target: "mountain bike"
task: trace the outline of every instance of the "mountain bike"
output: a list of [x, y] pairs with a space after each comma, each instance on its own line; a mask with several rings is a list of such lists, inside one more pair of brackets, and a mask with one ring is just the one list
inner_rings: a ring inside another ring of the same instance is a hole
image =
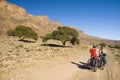
[[87, 63], [89, 67], [92, 71], [96, 72], [99, 65], [99, 57], [95, 57], [94, 59], [92, 58], [87, 61]]

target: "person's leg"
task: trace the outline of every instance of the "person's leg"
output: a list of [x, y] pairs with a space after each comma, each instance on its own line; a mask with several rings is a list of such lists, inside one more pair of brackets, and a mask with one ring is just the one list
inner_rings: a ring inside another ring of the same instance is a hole
[[103, 58], [103, 64], [104, 66], [107, 62], [105, 55]]
[[99, 65], [100, 68], [102, 65], [102, 56], [100, 56]]

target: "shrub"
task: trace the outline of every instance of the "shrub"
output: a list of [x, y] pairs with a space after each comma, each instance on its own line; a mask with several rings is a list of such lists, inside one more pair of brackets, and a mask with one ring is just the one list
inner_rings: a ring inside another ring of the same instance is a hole
[[19, 45], [14, 48], [23, 48], [23, 45], [19, 44], [21, 45]]
[[110, 45], [107, 47], [114, 48], [120, 49], [120, 45], [117, 45], [117, 44], [113, 46]]
[[116, 48], [120, 49], [120, 45], [115, 45], [115, 49]]
[[103, 47], [106, 47], [108, 45], [105, 43], [100, 43], [99, 45]]

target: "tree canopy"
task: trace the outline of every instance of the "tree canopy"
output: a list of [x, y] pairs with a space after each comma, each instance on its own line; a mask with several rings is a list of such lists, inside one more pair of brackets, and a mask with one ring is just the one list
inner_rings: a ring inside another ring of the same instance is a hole
[[26, 38], [30, 38], [36, 40], [38, 39], [37, 33], [34, 31], [29, 27], [23, 26], [24, 25], [19, 25], [17, 26], [16, 26], [14, 30], [8, 30], [7, 32], [8, 36], [17, 36], [21, 39], [19, 40], [24, 40]]
[[79, 35], [77, 30], [74, 29], [69, 27], [63, 26], [65, 27], [58, 27], [56, 31], [55, 29], [52, 33], [46, 35], [42, 38], [43, 40], [43, 42], [49, 40], [49, 39], [58, 40], [62, 42], [63, 46], [65, 46], [66, 42], [69, 41], [71, 42], [69, 43], [75, 44], [75, 43], [79, 44], [78, 35]]

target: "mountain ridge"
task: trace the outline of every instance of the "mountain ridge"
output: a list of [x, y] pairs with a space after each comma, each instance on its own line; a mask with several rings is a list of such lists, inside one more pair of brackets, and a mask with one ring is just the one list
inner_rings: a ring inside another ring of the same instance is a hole
[[28, 13], [27, 12], [24, 8], [23, 10], [23, 8], [11, 3], [4, 0], [1, 0], [0, 3], [0, 30], [1, 34], [5, 34], [8, 29], [13, 28], [18, 25], [25, 25], [30, 27], [34, 29], [38, 34], [42, 35], [46, 33], [50, 32], [55, 29], [59, 26], [63, 26], [62, 25], [60, 22], [56, 21], [50, 21], [48, 17], [46, 16], [34, 16]]
[[[51, 32], [56, 29], [59, 27], [57, 26], [63, 26], [60, 22], [56, 20], [57, 21], [52, 21], [47, 17], [49, 16], [34, 16], [28, 13], [27, 12], [25, 9], [14, 4], [6, 1], [7, 0], [0, 0], [0, 35], [6, 35], [7, 30], [9, 29], [13, 29], [18, 25], [23, 25], [31, 27], [31, 28], [37, 32], [37, 34], [41, 36]], [[82, 43], [97, 44], [102, 43], [100, 42], [104, 42], [108, 44], [111, 43], [109, 44], [114, 44], [114, 42], [116, 41], [114, 41], [105, 39], [87, 34], [83, 31], [82, 30], [78, 30], [77, 27], [68, 26], [74, 28], [79, 31], [80, 35], [79, 36], [81, 40]], [[120, 43], [118, 40], [117, 43], [115, 43], [116, 44]]]

